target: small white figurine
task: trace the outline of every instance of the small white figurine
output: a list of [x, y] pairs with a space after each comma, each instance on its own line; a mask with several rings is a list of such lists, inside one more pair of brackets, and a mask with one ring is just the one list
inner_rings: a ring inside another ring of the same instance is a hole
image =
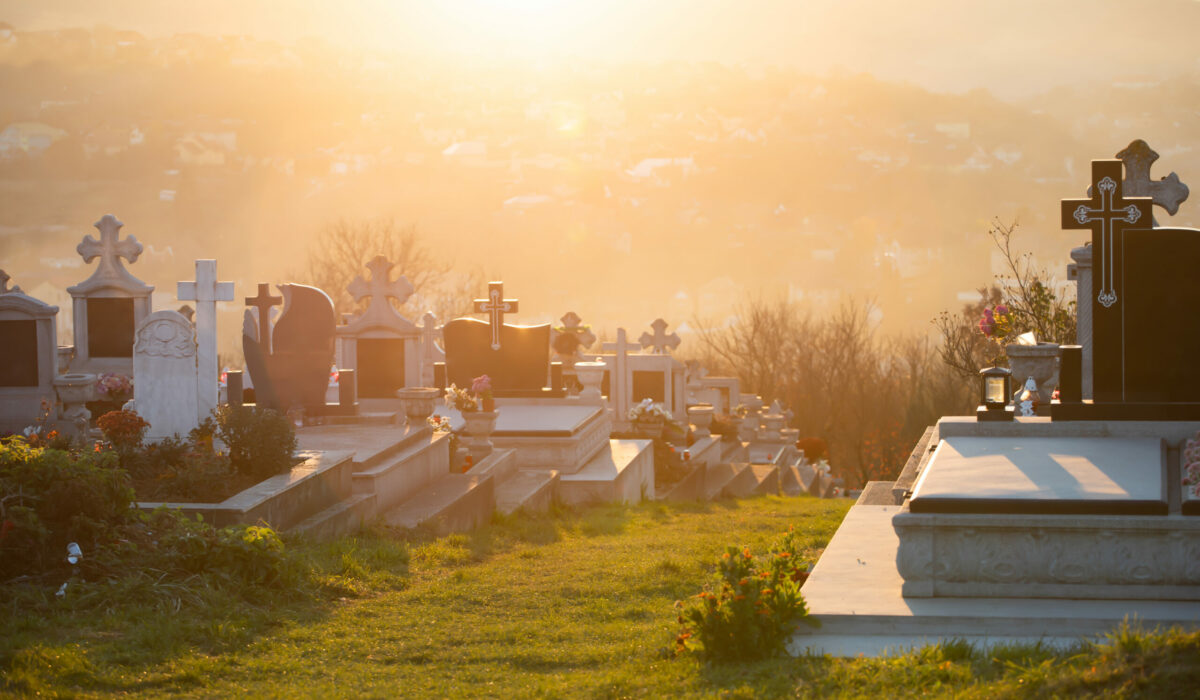
[[1025, 383], [1023, 390], [1020, 392], [1016, 402], [1016, 412], [1018, 416], [1027, 417], [1031, 417], [1036, 416], [1036, 409], [1038, 404], [1037, 397], [1038, 388], [1034, 379], [1030, 375]]

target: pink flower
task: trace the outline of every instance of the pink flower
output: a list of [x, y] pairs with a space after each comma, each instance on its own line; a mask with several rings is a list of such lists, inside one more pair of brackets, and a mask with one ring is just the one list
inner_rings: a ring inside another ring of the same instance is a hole
[[1009, 308], [1005, 305], [1002, 304], [995, 307], [995, 315], [1007, 315], [1009, 312]]
[[471, 390], [475, 395], [481, 395], [486, 392], [490, 392], [492, 388], [490, 377], [485, 374], [473, 379]]
[[994, 319], [989, 312], [986, 312], [984, 316], [979, 321], [978, 326], [980, 330], [985, 336], [992, 337], [995, 330], [995, 323]]

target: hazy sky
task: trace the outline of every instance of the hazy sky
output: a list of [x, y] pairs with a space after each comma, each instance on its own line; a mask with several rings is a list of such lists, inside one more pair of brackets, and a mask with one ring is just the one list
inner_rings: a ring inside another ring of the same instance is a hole
[[1191, 0], [1011, 0], [1004, 2], [968, 2], [961, 0], [556, 0], [348, 0], [342, 2], [271, 0], [0, 0], [0, 19], [26, 30], [102, 24], [153, 34], [184, 32], [244, 34], [286, 41], [313, 35], [337, 44], [451, 57], [460, 55], [555, 60], [569, 56], [605, 60], [709, 60], [791, 65], [819, 74], [835, 68], [869, 72], [888, 80], [907, 80], [942, 91], [983, 87], [1003, 96], [1024, 96], [1067, 82], [1141, 79], [1195, 71], [1200, 63], [1191, 47], [1200, 29], [1200, 4]]

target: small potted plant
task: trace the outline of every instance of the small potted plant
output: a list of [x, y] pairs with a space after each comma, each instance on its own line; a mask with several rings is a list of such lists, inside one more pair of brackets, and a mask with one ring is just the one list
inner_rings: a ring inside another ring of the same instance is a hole
[[671, 419], [671, 413], [660, 403], [656, 403], [647, 398], [629, 410], [627, 418], [632, 422], [635, 429], [641, 436], [654, 439], [661, 438], [666, 422]]

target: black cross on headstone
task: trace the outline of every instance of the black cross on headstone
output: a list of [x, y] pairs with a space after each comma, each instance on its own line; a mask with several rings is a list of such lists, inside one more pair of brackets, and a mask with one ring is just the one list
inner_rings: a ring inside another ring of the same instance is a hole
[[1062, 228], [1067, 229], [1091, 229], [1094, 265], [1099, 281], [1096, 301], [1105, 309], [1111, 308], [1119, 299], [1117, 287], [1122, 272], [1119, 257], [1125, 228], [1150, 228], [1152, 200], [1148, 197], [1124, 197], [1122, 190], [1122, 162], [1118, 160], [1094, 160], [1092, 164], [1092, 197], [1086, 200], [1074, 199], [1062, 201]]
[[271, 355], [271, 336], [270, 313], [271, 308], [282, 304], [284, 298], [270, 295], [270, 284], [259, 283], [257, 297], [245, 297], [245, 305], [257, 308], [259, 319], [259, 342], [264, 354]]
[[489, 282], [488, 299], [474, 299], [474, 313], [485, 313], [489, 315], [489, 321], [491, 328], [491, 350], [500, 350], [500, 333], [503, 323], [503, 317], [505, 313], [512, 313], [518, 310], [518, 299], [503, 299], [503, 282]]

